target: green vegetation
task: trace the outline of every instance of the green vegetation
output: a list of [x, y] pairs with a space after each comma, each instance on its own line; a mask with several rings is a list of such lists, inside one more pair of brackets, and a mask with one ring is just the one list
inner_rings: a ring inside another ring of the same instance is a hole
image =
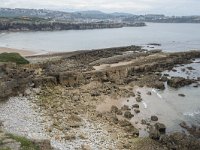
[[0, 62], [13, 62], [17, 64], [29, 64], [29, 61], [28, 61], [19, 54], [17, 53], [1, 53], [0, 56]]
[[0, 148], [0, 150], [12, 150], [9, 148]]
[[11, 134], [7, 134], [8, 137], [15, 140], [20, 143], [21, 143], [21, 150], [39, 150], [39, 147], [36, 145], [35, 145], [29, 140], [23, 137]]

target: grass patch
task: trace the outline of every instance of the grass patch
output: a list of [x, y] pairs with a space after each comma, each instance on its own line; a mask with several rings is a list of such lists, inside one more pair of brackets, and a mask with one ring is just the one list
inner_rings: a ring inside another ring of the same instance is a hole
[[8, 137], [15, 140], [20, 143], [21, 143], [21, 150], [40, 150], [38, 145], [34, 145], [30, 140], [24, 137], [19, 136], [11, 134], [7, 134]]
[[0, 62], [13, 62], [17, 64], [29, 64], [29, 61], [22, 57], [20, 54], [16, 53], [1, 53], [0, 56]]

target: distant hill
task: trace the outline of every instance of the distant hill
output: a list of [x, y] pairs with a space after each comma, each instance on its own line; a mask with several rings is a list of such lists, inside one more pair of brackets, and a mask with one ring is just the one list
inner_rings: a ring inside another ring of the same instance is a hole
[[110, 15], [117, 17], [130, 17], [135, 16], [135, 15], [128, 13], [115, 12], [110, 14]]
[[56, 11], [44, 9], [22, 9], [18, 8], [14, 9], [6, 8], [0, 8], [0, 17], [20, 17], [24, 16], [29, 17], [36, 17], [48, 19], [50, 18], [53, 19], [69, 20], [78, 19], [109, 19], [125, 17], [130, 17], [134, 15], [127, 13], [114, 12], [116, 13], [106, 13], [99, 11], [95, 10], [83, 11], [72, 12]]

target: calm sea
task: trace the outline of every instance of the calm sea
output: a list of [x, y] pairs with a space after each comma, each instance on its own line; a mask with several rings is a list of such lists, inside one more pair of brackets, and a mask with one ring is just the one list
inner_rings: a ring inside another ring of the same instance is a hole
[[139, 45], [145, 46], [149, 43], [159, 43], [163, 45], [160, 47], [154, 47], [168, 51], [184, 51], [194, 49], [200, 49], [200, 24], [170, 24], [148, 23], [146, 27], [129, 27], [110, 29], [79, 30], [59, 31], [24, 32], [0, 33], [0, 47], [5, 47], [21, 49], [25, 49], [39, 51], [55, 52], [68, 51], [103, 48], [120, 46]]

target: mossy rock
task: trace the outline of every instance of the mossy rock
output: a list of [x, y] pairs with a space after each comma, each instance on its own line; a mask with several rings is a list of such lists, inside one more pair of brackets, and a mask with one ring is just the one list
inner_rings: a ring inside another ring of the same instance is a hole
[[29, 61], [22, 57], [20, 54], [16, 53], [1, 53], [0, 56], [0, 62], [13, 62], [17, 64], [29, 64]]

